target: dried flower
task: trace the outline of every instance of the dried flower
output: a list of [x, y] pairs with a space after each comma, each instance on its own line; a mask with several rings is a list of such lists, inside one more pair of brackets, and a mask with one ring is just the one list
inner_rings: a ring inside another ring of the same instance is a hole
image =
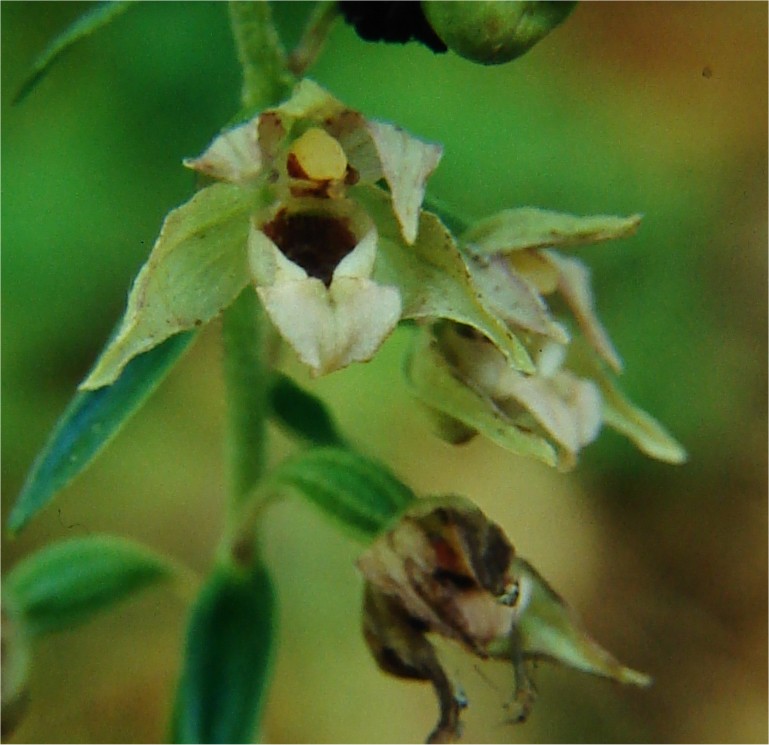
[[432, 632], [456, 641], [480, 658], [495, 658], [510, 661], [514, 669], [513, 721], [524, 721], [535, 699], [526, 664], [528, 660], [547, 659], [624, 683], [645, 686], [651, 682], [648, 676], [623, 666], [588, 635], [576, 616], [529, 563], [515, 555], [514, 549], [499, 526], [493, 523], [472, 503], [460, 497], [440, 497], [421, 500], [359, 558], [358, 566], [366, 581], [363, 626], [365, 638], [381, 669], [395, 676], [430, 681], [434, 687], [440, 704], [440, 718], [427, 742], [452, 742], [461, 735], [460, 711], [468, 704], [459, 686], [450, 680], [426, 634]]

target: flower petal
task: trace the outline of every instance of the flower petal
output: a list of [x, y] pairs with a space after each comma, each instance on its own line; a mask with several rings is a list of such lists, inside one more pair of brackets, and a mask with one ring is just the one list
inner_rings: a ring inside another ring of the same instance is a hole
[[400, 296], [395, 288], [380, 286], [367, 279], [343, 276], [335, 278], [328, 290], [320, 280], [311, 278], [258, 288], [258, 292], [271, 319], [282, 336], [294, 349], [303, 363], [307, 364], [315, 375], [325, 374], [344, 367], [351, 363], [369, 360], [396, 326], [401, 312]]
[[419, 331], [406, 363], [406, 376], [414, 395], [430, 408], [459, 421], [467, 427], [466, 434], [473, 430], [480, 432], [497, 444], [514, 453], [528, 457], [533, 457], [551, 466], [558, 464], [555, 449], [545, 438], [527, 428], [520, 426], [507, 415], [481, 387], [467, 382], [461, 372], [443, 356], [436, 340], [428, 330]]
[[578, 451], [597, 437], [602, 421], [602, 399], [597, 387], [591, 381], [583, 380], [563, 371], [552, 378], [546, 378], [539, 375], [525, 376], [510, 369], [508, 388], [509, 395], [525, 408], [552, 439], [566, 451], [560, 465], [565, 468], [572, 466]]
[[401, 129], [391, 124], [369, 121], [366, 126], [378, 153], [382, 171], [391, 191], [393, 207], [404, 237], [409, 244], [414, 243], [418, 231], [420, 208], [424, 197], [426, 180], [438, 165], [442, 155], [442, 149], [440, 145], [427, 143], [413, 137]]
[[294, 88], [290, 98], [272, 110], [282, 116], [292, 119], [310, 119], [321, 121], [336, 116], [346, 109], [342, 103], [323, 88], [310, 79], [304, 78]]
[[414, 244], [410, 246], [405, 243], [391, 209], [389, 195], [373, 185], [354, 187], [352, 194], [364, 206], [376, 225], [379, 235], [379, 244], [374, 276], [380, 284], [398, 286], [403, 302], [403, 318], [447, 318], [473, 327], [489, 338], [515, 368], [532, 373], [535, 368], [526, 349], [515, 334], [484, 300], [479, 293], [468, 268], [451, 234], [436, 216], [428, 212], [421, 211], [420, 231]]
[[218, 135], [199, 158], [184, 160], [184, 165], [213, 178], [240, 185], [251, 183], [262, 169], [262, 157], [257, 138], [256, 119]]
[[559, 275], [558, 289], [571, 309], [587, 340], [599, 355], [617, 372], [622, 371], [622, 362], [606, 331], [594, 311], [589, 269], [577, 259], [562, 257], [554, 251], [544, 251], [540, 253], [558, 269]]
[[369, 278], [374, 268], [377, 246], [377, 235], [376, 228], [371, 228], [357, 245], [337, 266], [333, 274], [334, 280], [340, 277], [346, 277]]
[[80, 388], [90, 390], [113, 383], [126, 364], [137, 355], [155, 347], [170, 336], [207, 322], [229, 305], [248, 282], [249, 274], [246, 259], [246, 243], [249, 226], [248, 212], [253, 208], [251, 196], [233, 185], [218, 183], [199, 191], [190, 201], [168, 214], [149, 258], [139, 273], [130, 292], [126, 311], [119, 329]]
[[250, 227], [247, 246], [248, 264], [253, 280], [257, 286], [269, 286], [275, 284], [306, 279], [308, 275], [304, 269], [287, 258], [280, 250], [273, 241], [252, 223]]
[[552, 318], [544, 301], [532, 286], [513, 268], [505, 257], [470, 255], [468, 263], [474, 282], [480, 291], [486, 305], [508, 325], [536, 333], [563, 344], [569, 342], [569, 336], [564, 327]]

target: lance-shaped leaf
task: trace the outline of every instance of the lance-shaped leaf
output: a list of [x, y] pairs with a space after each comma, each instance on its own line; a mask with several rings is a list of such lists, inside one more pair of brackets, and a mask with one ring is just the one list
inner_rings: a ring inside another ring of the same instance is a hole
[[81, 385], [81, 389], [95, 389], [113, 382], [128, 362], [137, 355], [153, 348], [170, 336], [208, 322], [232, 302], [249, 280], [246, 256], [246, 243], [249, 225], [249, 214], [255, 197], [247, 191], [224, 183], [211, 185], [197, 193], [189, 202], [174, 210], [167, 217], [149, 259], [138, 275], [129, 295], [127, 308], [120, 329], [105, 349], [89, 376]]
[[582, 217], [529, 207], [505, 210], [476, 223], [462, 236], [462, 243], [469, 246], [472, 251], [485, 255], [504, 253], [521, 250], [550, 247], [565, 248], [625, 237], [635, 234], [642, 216], [619, 217], [602, 215]]
[[27, 712], [29, 703], [30, 651], [29, 639], [21, 617], [6, 601], [2, 608], [2, 621], [0, 625], [0, 646], [2, 650], [0, 661], [0, 730], [3, 740], [7, 742], [19, 725]]
[[250, 743], [258, 726], [270, 676], [274, 651], [274, 623], [275, 601], [271, 580], [263, 566], [258, 565], [246, 570], [225, 566], [217, 566], [202, 590], [192, 610], [188, 625], [182, 670], [174, 708], [172, 727], [172, 741], [178, 743]]
[[423, 211], [420, 218], [419, 233], [413, 245], [406, 244], [402, 239], [386, 193], [374, 187], [359, 187], [354, 193], [375, 221], [380, 237], [374, 279], [381, 284], [395, 286], [400, 290], [404, 318], [445, 318], [472, 326], [491, 340], [515, 368], [532, 373], [534, 366], [523, 344], [499, 317], [486, 305], [452, 236], [436, 216]]
[[308, 499], [330, 517], [340, 523], [357, 537], [367, 541], [388, 527], [416, 497], [410, 488], [400, 481], [382, 464], [346, 449], [338, 448], [313, 448], [283, 462], [270, 476], [269, 486], [279, 489], [289, 489]]
[[61, 630], [86, 621], [96, 613], [111, 606], [125, 597], [158, 581], [170, 579], [175, 571], [170, 562], [145, 547], [126, 539], [108, 536], [91, 536], [63, 541], [49, 546], [33, 554], [14, 567], [4, 582], [4, 600], [12, 605], [24, 620], [25, 629], [36, 635]]
[[[406, 376], [415, 396], [432, 409], [461, 422], [466, 428], [480, 432], [497, 444], [517, 454], [535, 458], [551, 466], [556, 466], [558, 459], [554, 447], [543, 437], [515, 421], [486, 393], [479, 387], [464, 379], [460, 371], [453, 367], [439, 349], [435, 338], [426, 333], [418, 333], [406, 364]], [[461, 429], [464, 439], [468, 439], [468, 429]]]
[[64, 487], [88, 466], [155, 389], [195, 336], [193, 331], [172, 337], [153, 349], [136, 357], [126, 366], [113, 384], [94, 391], [81, 391], [76, 394], [58, 421], [48, 440], [35, 461], [24, 486], [10, 514], [8, 524], [11, 531], [18, 531]]
[[134, 4], [133, 0], [118, 0], [120, 1], [98, 3], [90, 10], [73, 23], [52, 41], [35, 60], [29, 75], [20, 88], [14, 99], [14, 104], [26, 97], [59, 58], [78, 41], [109, 24], [126, 10]]
[[344, 445], [344, 441], [331, 414], [320, 399], [302, 388], [289, 377], [281, 373], [275, 373], [271, 381], [269, 395], [270, 414], [273, 420], [292, 435], [303, 439], [312, 444], [321, 446]]

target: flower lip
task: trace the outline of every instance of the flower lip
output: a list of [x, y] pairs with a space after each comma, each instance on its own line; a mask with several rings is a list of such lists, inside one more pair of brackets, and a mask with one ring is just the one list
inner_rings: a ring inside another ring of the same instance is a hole
[[284, 208], [269, 222], [262, 226], [262, 231], [280, 250], [288, 259], [306, 271], [308, 275], [321, 280], [326, 287], [330, 286], [336, 266], [355, 248], [358, 241], [351, 227], [349, 219], [341, 216], [309, 212], [290, 213]]

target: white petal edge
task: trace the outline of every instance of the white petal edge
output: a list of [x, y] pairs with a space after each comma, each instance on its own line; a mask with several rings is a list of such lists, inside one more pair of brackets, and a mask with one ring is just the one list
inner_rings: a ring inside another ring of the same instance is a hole
[[382, 171], [391, 191], [394, 211], [406, 241], [411, 244], [415, 241], [418, 232], [420, 208], [424, 197], [426, 181], [437, 166], [442, 156], [442, 146], [435, 144], [427, 143], [415, 138], [396, 126], [382, 122], [368, 121], [366, 127], [374, 143], [381, 163]]
[[280, 333], [296, 352], [302, 362], [308, 365], [315, 376], [326, 374], [342, 368], [354, 362], [362, 362], [370, 359], [396, 326], [401, 314], [400, 296], [396, 288], [380, 286], [368, 279], [342, 276], [333, 280], [330, 288], [326, 288], [320, 280], [313, 278], [256, 288], [272, 321]]
[[262, 158], [258, 142], [257, 129], [257, 120], [252, 120], [217, 136], [202, 155], [197, 158], [182, 161], [186, 167], [196, 170], [210, 177], [239, 185], [244, 185], [252, 182], [262, 169]]
[[248, 264], [251, 275], [257, 286], [266, 286], [303, 280], [308, 278], [306, 271], [300, 266], [288, 259], [271, 239], [267, 236], [252, 223], [248, 238], [247, 249]]
[[377, 241], [377, 230], [372, 227], [364, 236], [352, 251], [340, 261], [333, 274], [334, 280], [341, 277], [360, 278], [369, 278], [373, 270], [376, 257]]

